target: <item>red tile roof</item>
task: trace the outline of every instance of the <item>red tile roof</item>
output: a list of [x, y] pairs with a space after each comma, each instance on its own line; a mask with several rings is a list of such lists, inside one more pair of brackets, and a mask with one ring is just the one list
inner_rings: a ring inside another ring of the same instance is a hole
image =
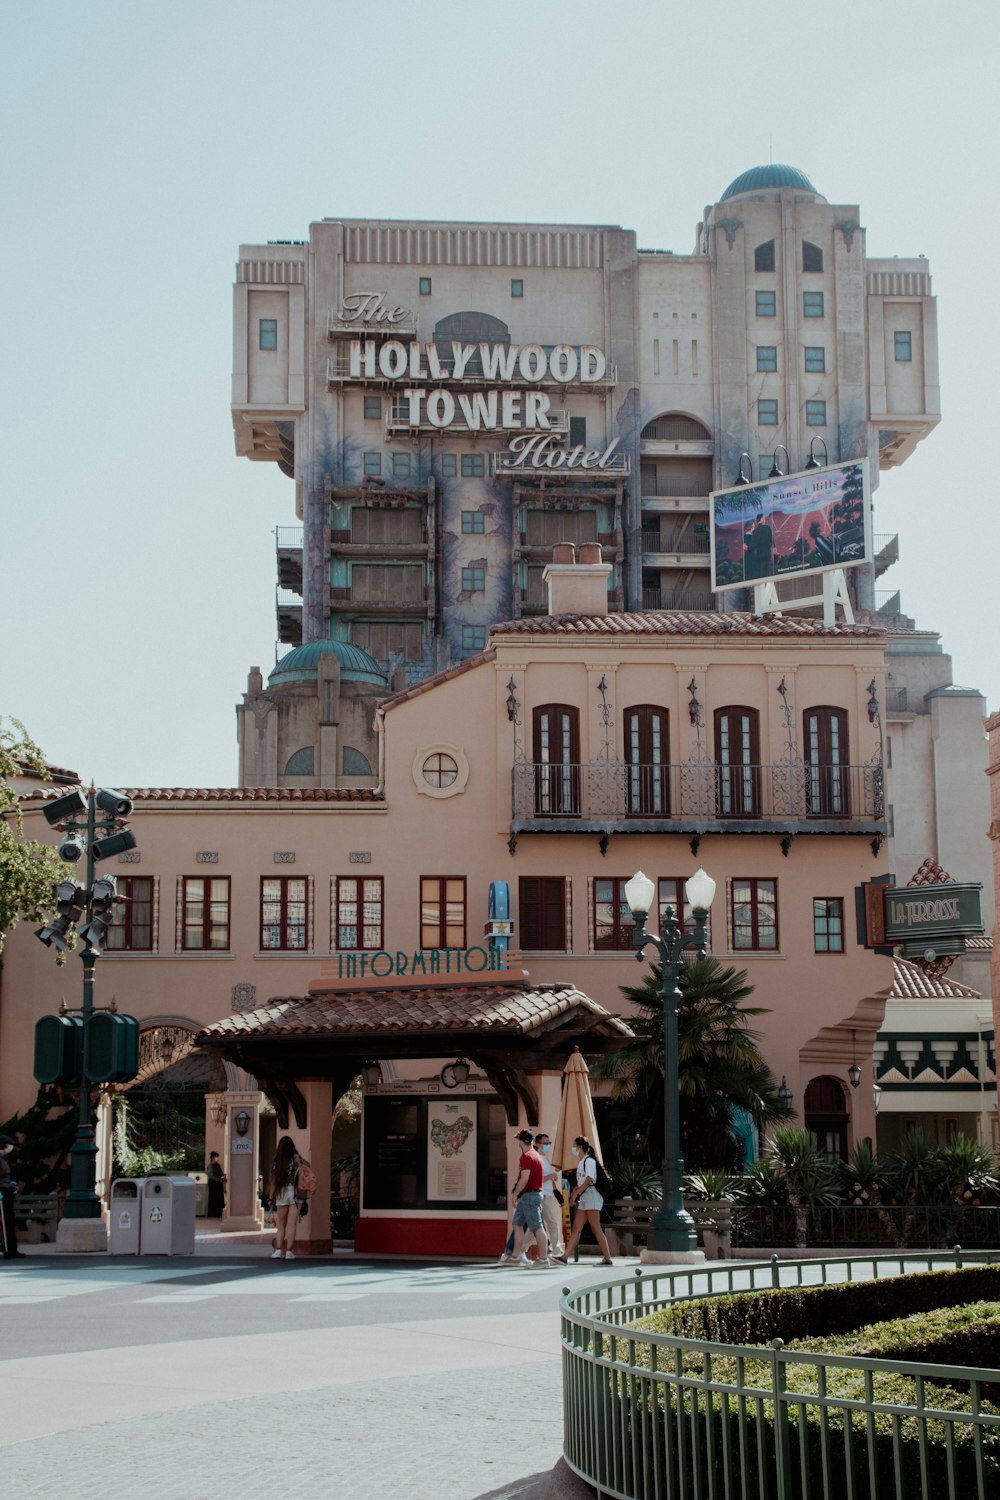
[[[376, 788], [275, 788], [271, 787], [247, 788], [146, 787], [120, 789], [135, 801], [176, 802], [311, 802], [384, 803], [384, 794]], [[60, 794], [58, 789], [48, 788], [33, 793], [21, 800], [27, 802], [46, 799]]]
[[742, 612], [693, 612], [671, 611], [654, 613], [624, 613], [600, 615], [544, 615], [524, 618], [495, 625], [491, 630], [491, 637], [509, 634], [530, 635], [621, 635], [718, 636], [735, 635], [765, 637], [769, 636], [884, 638], [886, 632], [880, 625], [864, 624], [827, 626], [821, 619], [799, 615], [757, 616]]
[[469, 1030], [501, 1032], [510, 1035], [528, 1035], [572, 1011], [588, 1013], [603, 1030], [626, 1038], [633, 1034], [624, 1019], [612, 1015], [569, 982], [525, 987], [523, 980], [504, 984], [401, 987], [378, 990], [341, 990], [318, 993], [312, 997], [275, 998], [251, 1011], [232, 1015], [199, 1032], [199, 1040], [334, 1035], [365, 1033], [402, 1033]]
[[979, 991], [943, 977], [934, 977], [917, 963], [897, 957], [894, 961], [894, 982], [889, 994], [889, 999], [982, 999]]

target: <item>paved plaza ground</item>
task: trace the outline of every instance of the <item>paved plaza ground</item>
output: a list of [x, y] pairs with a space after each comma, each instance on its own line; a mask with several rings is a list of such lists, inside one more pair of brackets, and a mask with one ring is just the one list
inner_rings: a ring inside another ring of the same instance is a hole
[[0, 1488], [5, 1496], [113, 1500], [141, 1493], [155, 1500], [196, 1500], [228, 1492], [250, 1500], [292, 1491], [355, 1500], [397, 1495], [416, 1500], [580, 1500], [593, 1494], [561, 1464], [562, 1396], [557, 1307], [562, 1287], [622, 1275], [587, 1262], [556, 1270], [498, 1269], [489, 1265], [357, 1260], [350, 1254], [323, 1261], [273, 1261], [262, 1237], [200, 1235], [195, 1258], [55, 1257], [48, 1246], [27, 1246], [28, 1259], [0, 1265]]

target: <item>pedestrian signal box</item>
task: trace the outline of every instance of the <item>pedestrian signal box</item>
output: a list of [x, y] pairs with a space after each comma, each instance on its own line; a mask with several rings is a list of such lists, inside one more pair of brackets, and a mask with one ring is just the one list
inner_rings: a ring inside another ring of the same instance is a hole
[[90, 1016], [86, 1025], [83, 1054], [83, 1068], [86, 1078], [92, 1082], [125, 1082], [134, 1078], [138, 1071], [139, 1022], [134, 1017], [109, 1011], [100, 1011]]
[[54, 1014], [42, 1017], [35, 1025], [34, 1076], [37, 1082], [43, 1085], [76, 1083], [80, 1077], [83, 1046], [83, 1022], [81, 1018]]

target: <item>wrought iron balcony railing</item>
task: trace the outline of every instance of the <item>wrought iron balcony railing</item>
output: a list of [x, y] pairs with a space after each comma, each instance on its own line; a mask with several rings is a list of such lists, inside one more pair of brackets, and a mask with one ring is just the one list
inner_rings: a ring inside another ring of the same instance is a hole
[[726, 765], [708, 762], [667, 765], [632, 764], [618, 760], [582, 764], [519, 762], [512, 767], [512, 816], [516, 824], [542, 824], [566, 820], [604, 826], [610, 821], [642, 820], [669, 823], [728, 824], [751, 821], [868, 823], [885, 817], [883, 770], [881, 764], [849, 765], [812, 764], [800, 761], [766, 765]]

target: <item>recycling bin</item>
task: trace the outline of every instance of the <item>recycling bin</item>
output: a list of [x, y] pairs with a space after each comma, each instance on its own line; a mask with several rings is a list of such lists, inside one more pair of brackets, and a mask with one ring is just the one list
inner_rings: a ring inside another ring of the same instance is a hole
[[109, 1202], [109, 1239], [108, 1250], [110, 1254], [140, 1254], [142, 1194], [146, 1178], [122, 1178], [112, 1181]]
[[195, 1239], [195, 1185], [187, 1175], [159, 1174], [147, 1177], [142, 1188], [142, 1223], [139, 1254], [144, 1255], [174, 1255], [193, 1254]]
[[206, 1217], [208, 1210], [208, 1178], [207, 1173], [199, 1171], [191, 1171], [186, 1174], [195, 1185], [195, 1217]]

